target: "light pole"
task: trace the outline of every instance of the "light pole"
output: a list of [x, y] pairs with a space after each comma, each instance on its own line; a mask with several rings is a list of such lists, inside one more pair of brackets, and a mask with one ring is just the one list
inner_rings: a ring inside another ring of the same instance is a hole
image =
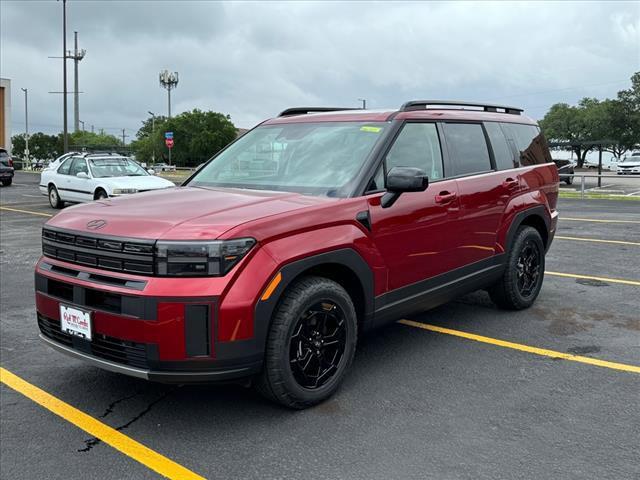
[[63, 153], [68, 153], [68, 125], [67, 102], [67, 66], [66, 61], [67, 57], [66, 38], [66, 0], [62, 0], [63, 6], [63, 53], [62, 57], [63, 63]]
[[169, 72], [167, 69], [159, 73], [159, 80], [160, 86], [166, 89], [168, 93], [168, 118], [171, 118], [171, 90], [176, 88], [179, 80], [178, 76], [178, 72]]
[[74, 80], [74, 131], [79, 131], [79, 92], [78, 64], [84, 57], [87, 52], [83, 49], [78, 51], [78, 32], [74, 30], [74, 54], [68, 57], [74, 60], [74, 71], [75, 75]]
[[362, 98], [360, 98], [357, 100], [362, 102], [362, 109], [366, 109], [366, 99]]
[[28, 164], [30, 165], [29, 156], [29, 140], [28, 117], [28, 89], [24, 88], [20, 88], [24, 92], [25, 112], [25, 152], [24, 150], [25, 156], [25, 165]]
[[152, 132], [151, 136], [152, 146], [152, 164], [155, 165], [155, 144], [154, 140], [155, 134], [155, 113], [150, 111], [147, 112], [152, 116]]
[[78, 123], [82, 124], [82, 130], [84, 133], [85, 129], [85, 122], [81, 120], [78, 120]]

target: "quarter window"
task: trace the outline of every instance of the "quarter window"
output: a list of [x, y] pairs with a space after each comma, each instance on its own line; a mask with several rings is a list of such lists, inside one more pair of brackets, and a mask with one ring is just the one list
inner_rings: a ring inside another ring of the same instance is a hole
[[502, 170], [511, 169], [518, 166], [511, 149], [499, 124], [495, 122], [488, 122], [484, 124], [490, 141], [497, 169]]
[[519, 152], [520, 162], [521, 166], [527, 166], [539, 164], [548, 163], [552, 161], [545, 140], [538, 127], [534, 125], [517, 124], [509, 123], [502, 123], [503, 127], [506, 131], [508, 136], [512, 138]]
[[435, 124], [431, 123], [407, 123], [403, 128], [386, 156], [386, 164], [387, 172], [394, 167], [414, 167], [423, 170], [430, 180], [437, 180], [443, 178], [443, 167], [441, 150], [437, 130]]
[[481, 124], [464, 123], [445, 123], [445, 132], [447, 143], [453, 162], [453, 176], [466, 175], [476, 173], [484, 172], [492, 170], [489, 154], [483, 130]]

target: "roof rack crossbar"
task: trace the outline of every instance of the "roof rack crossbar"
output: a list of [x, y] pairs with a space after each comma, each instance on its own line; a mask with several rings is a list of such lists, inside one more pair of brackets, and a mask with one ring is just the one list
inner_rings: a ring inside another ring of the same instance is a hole
[[482, 108], [483, 111], [487, 112], [508, 113], [506, 114], [520, 115], [523, 109], [516, 107], [501, 105], [460, 101], [434, 100], [413, 100], [405, 103], [400, 107], [400, 111], [413, 111], [427, 109], [430, 107], [442, 106], [451, 107], [475, 107]]
[[277, 116], [279, 117], [292, 116], [296, 115], [300, 115], [312, 113], [316, 113], [338, 111], [357, 110], [361, 110], [360, 108], [338, 107], [293, 107], [284, 110]]

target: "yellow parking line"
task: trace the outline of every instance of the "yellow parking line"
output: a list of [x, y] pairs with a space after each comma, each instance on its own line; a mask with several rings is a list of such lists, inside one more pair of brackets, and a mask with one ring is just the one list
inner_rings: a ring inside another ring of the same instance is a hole
[[613, 362], [545, 349], [530, 346], [506, 341], [465, 332], [441, 327], [405, 319], [398, 322], [405, 325], [439, 333], [450, 335], [475, 341], [526, 352], [538, 355], [582, 363], [606, 368], [640, 374], [640, 366], [631, 365]]
[[52, 217], [54, 215], [40, 212], [37, 212], [28, 210], [18, 209], [2, 206], [0, 206], [0, 210], [12, 211], [13, 212], [23, 213], [35, 215], [48, 217]]
[[584, 275], [569, 273], [558, 272], [550, 271], [545, 271], [545, 274], [555, 276], [570, 278], [592, 280], [596, 280], [605, 282], [622, 284], [636, 286], [640, 286], [640, 281], [621, 279], [614, 278]]
[[558, 217], [562, 220], [591, 222], [608, 223], [621, 223], [640, 224], [640, 220], [617, 220], [601, 219], [583, 218], [565, 217], [562, 216]]
[[629, 245], [640, 246], [640, 242], [634, 242], [615, 240], [608, 240], [602, 239], [588, 238], [565, 236], [559, 236], [557, 235], [553, 238], [563, 240], [581, 241], [588, 242], [605, 243], [614, 244]]
[[203, 480], [204, 478], [116, 430], [37, 387], [29, 383], [6, 369], [0, 367], [0, 382], [20, 393], [41, 406], [109, 445], [161, 475], [170, 479], [194, 479]]

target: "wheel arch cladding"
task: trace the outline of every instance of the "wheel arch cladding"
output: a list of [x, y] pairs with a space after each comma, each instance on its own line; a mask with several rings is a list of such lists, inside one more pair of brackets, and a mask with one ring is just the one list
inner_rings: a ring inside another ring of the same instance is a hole
[[549, 248], [549, 231], [550, 221], [546, 210], [544, 206], [536, 206], [520, 212], [515, 216], [510, 226], [508, 231], [506, 244], [507, 250], [510, 249], [518, 229], [521, 226], [530, 226], [536, 229], [539, 233], [542, 239], [545, 249]]
[[268, 332], [274, 312], [278, 305], [283, 293], [294, 281], [304, 276], [311, 275], [328, 278], [343, 286], [352, 299], [358, 316], [359, 326], [364, 330], [368, 329], [372, 323], [374, 307], [374, 287], [373, 274], [370, 268], [363, 258], [354, 249], [346, 248], [313, 255], [284, 265], [279, 271], [283, 277], [267, 300], [258, 300], [255, 311], [256, 320], [255, 325], [256, 339], [261, 342], [266, 342]]

